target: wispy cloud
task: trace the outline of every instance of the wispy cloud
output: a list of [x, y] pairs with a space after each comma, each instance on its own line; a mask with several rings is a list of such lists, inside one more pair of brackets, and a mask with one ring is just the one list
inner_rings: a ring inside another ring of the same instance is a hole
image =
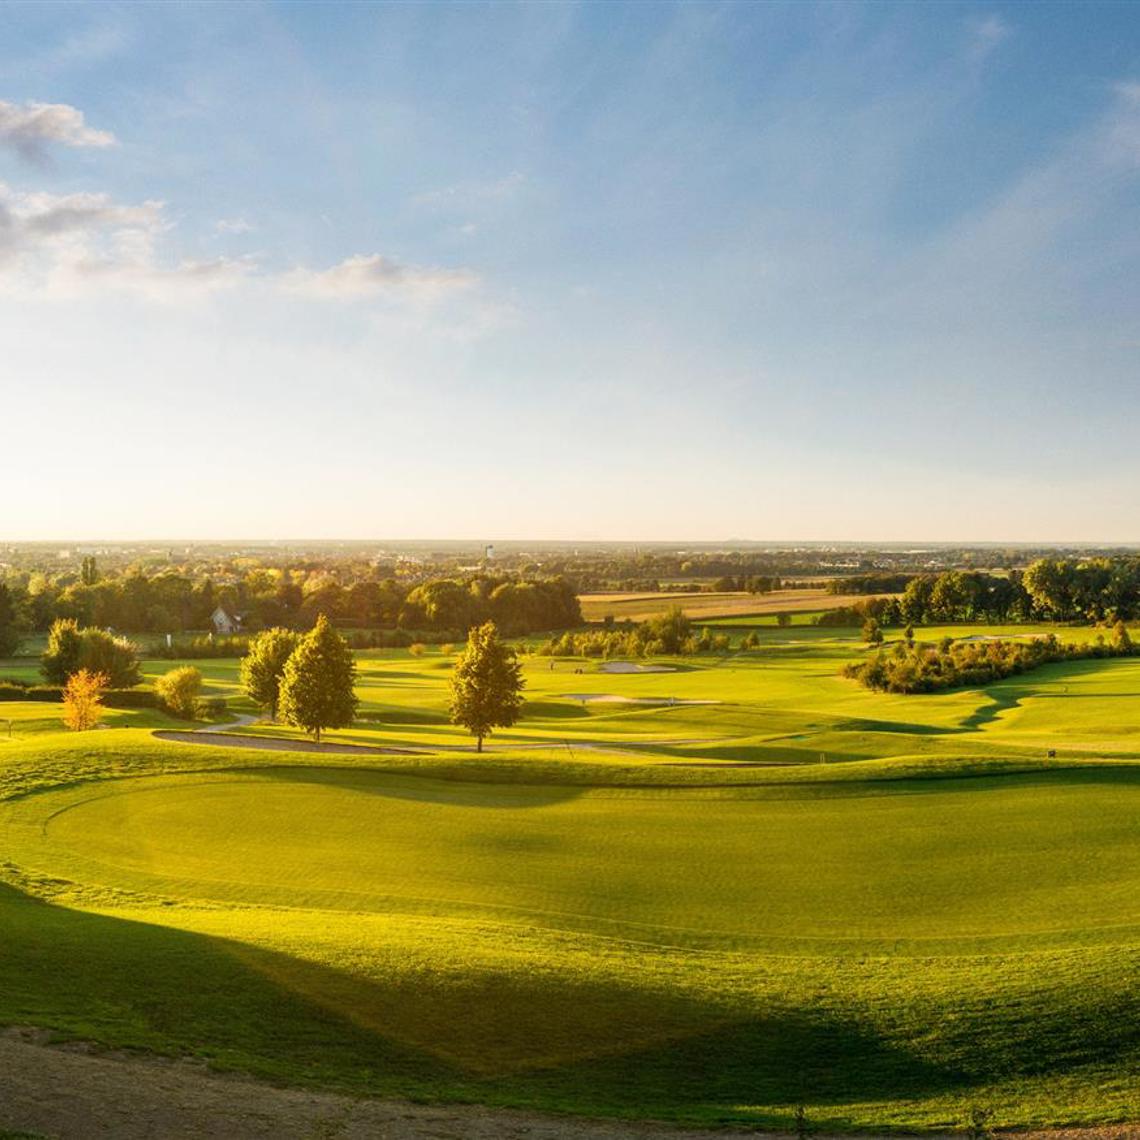
[[49, 146], [56, 145], [74, 148], [103, 148], [115, 145], [116, 139], [112, 133], [88, 127], [82, 112], [67, 104], [26, 103], [22, 105], [0, 100], [0, 144], [9, 146], [26, 159], [34, 161], [42, 160]]
[[469, 269], [406, 265], [378, 254], [352, 256], [328, 268], [297, 267], [283, 272], [267, 271], [251, 258], [173, 256], [163, 239], [173, 229], [161, 200], [132, 205], [117, 202], [107, 194], [87, 193], [60, 195], [44, 192], [17, 192], [0, 183], [0, 290], [12, 294], [35, 295], [56, 299], [115, 290], [139, 294], [162, 301], [226, 289], [245, 279], [286, 293], [333, 301], [378, 297], [426, 303], [477, 283], [477, 275]]
[[254, 225], [243, 217], [218, 219], [214, 226], [215, 231], [220, 234], [237, 235], [249, 233], [255, 229]]
[[516, 195], [527, 183], [526, 175], [516, 170], [500, 178], [482, 181], [468, 181], [424, 192], [415, 196], [412, 201], [417, 205], [438, 208], [468, 209], [476, 206], [506, 201]]
[[281, 277], [282, 286], [290, 292], [332, 299], [346, 299], [382, 294], [428, 297], [471, 286], [478, 281], [477, 275], [466, 268], [454, 268], [407, 266], [378, 254], [353, 256], [327, 269], [321, 270], [298, 268]]
[[970, 20], [968, 24], [969, 41], [967, 52], [970, 61], [979, 65], [1013, 34], [1010, 25], [997, 14], [992, 14], [983, 18]]

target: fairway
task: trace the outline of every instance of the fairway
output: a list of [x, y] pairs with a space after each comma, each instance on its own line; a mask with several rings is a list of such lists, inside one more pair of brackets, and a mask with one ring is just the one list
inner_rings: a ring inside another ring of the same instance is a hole
[[1078, 783], [1038, 777], [964, 783], [949, 790], [911, 785], [852, 795], [817, 788], [775, 797], [770, 789], [661, 790], [465, 785], [324, 768], [128, 781], [34, 797], [8, 812], [8, 847], [39, 873], [78, 877], [90, 884], [189, 900], [379, 911], [391, 909], [463, 914], [642, 937], [660, 943], [858, 951], [864, 942], [920, 950], [924, 942], [1025, 942], [1042, 936], [1051, 943], [1137, 933], [1140, 916], [1140, 849], [1134, 841], [1140, 798], [1136, 787], [1120, 778]]
[[[0, 965], [0, 1019], [113, 1045], [183, 1054], [278, 1081], [373, 1095], [452, 1100], [693, 1123], [789, 1128], [800, 1103], [820, 1129], [943, 1129], [961, 1124], [970, 1105], [990, 1105], [1003, 1125], [1133, 1120], [1140, 1069], [1140, 748], [1140, 660], [1064, 662], [979, 689], [906, 697], [869, 691], [839, 674], [866, 651], [855, 631], [759, 626], [755, 650], [630, 663], [524, 656], [526, 706], [516, 726], [494, 733], [482, 757], [446, 713], [452, 652], [369, 651], [358, 655], [359, 718], [328, 741], [383, 748], [386, 754], [289, 752], [298, 730], [263, 722], [230, 729], [252, 747], [227, 747], [227, 735], [160, 740], [151, 731], [180, 726], [155, 710], [110, 710], [104, 732], [63, 734], [51, 704], [8, 702], [12, 737], [0, 736], [0, 918], [8, 935]], [[227, 697], [229, 718], [254, 712], [239, 689], [235, 660], [201, 661], [208, 694]], [[991, 627], [926, 628], [924, 639], [1005, 632]], [[149, 661], [143, 673], [152, 680], [178, 663]], [[259, 736], [286, 751], [259, 750]]]

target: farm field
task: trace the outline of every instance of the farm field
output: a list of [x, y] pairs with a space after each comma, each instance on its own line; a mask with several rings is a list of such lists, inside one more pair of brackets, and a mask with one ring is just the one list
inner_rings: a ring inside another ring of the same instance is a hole
[[814, 612], [850, 605], [876, 595], [856, 595], [830, 594], [823, 586], [800, 589], [784, 589], [765, 594], [752, 594], [744, 592], [695, 592], [605, 593], [579, 595], [584, 620], [599, 621], [610, 615], [617, 621], [642, 621], [665, 612], [675, 606], [680, 606], [691, 619], [700, 622], [704, 619]]
[[[618, 671], [597, 660], [524, 657], [528, 704], [517, 727], [494, 734], [481, 758], [445, 714], [450, 654], [379, 651], [358, 654], [360, 721], [327, 739], [385, 752], [290, 752], [296, 732], [277, 725], [245, 724], [220, 746], [152, 735], [187, 727], [151, 710], [112, 710], [101, 732], [62, 733], [56, 705], [0, 704], [0, 1023], [42, 1025], [66, 1037], [195, 1057], [280, 1082], [362, 1093], [690, 1123], [790, 1128], [798, 1104], [817, 1129], [946, 1131], [983, 1106], [1000, 1127], [1140, 1120], [1140, 843], [1140, 659], [1074, 661], [970, 691], [906, 697], [868, 692], [838, 673], [865, 650], [852, 631], [758, 626], [761, 648], [736, 655], [648, 661], [655, 671]], [[253, 712], [238, 690], [236, 661], [195, 662], [235, 714]], [[951, 627], [919, 631], [922, 639], [1032, 630]], [[284, 752], [237, 746], [269, 736]], [[178, 663], [146, 662], [148, 680]]]

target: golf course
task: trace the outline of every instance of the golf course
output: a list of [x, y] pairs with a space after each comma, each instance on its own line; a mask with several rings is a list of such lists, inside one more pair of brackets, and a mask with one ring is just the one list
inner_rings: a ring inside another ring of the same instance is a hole
[[[451, 648], [358, 653], [358, 720], [306, 751], [299, 730], [255, 720], [232, 660], [199, 661], [210, 694], [228, 699], [227, 720], [207, 735], [152, 709], [108, 710], [102, 730], [66, 733], [53, 704], [13, 701], [0, 706], [1, 1020], [104, 1046], [186, 1057], [283, 1084], [360, 1094], [710, 1125], [792, 1128], [797, 1108], [820, 1131], [959, 1129], [980, 1108], [997, 1127], [1135, 1122], [1140, 1071], [1140, 743], [1140, 660], [1082, 660], [1053, 665], [979, 689], [910, 696], [869, 692], [839, 672], [867, 651], [854, 632], [756, 622], [758, 649], [632, 663], [523, 655], [526, 703], [516, 726], [493, 734], [482, 756], [447, 714]], [[920, 638], [1026, 635], [1026, 627], [921, 629]], [[36, 661], [14, 659], [2, 673], [33, 680]], [[146, 681], [179, 663], [144, 661]]]

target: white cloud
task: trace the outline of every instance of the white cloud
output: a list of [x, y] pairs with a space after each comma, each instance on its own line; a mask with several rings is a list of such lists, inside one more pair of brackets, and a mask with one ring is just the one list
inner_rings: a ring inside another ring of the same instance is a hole
[[227, 288], [245, 280], [290, 293], [334, 301], [376, 297], [428, 303], [477, 283], [477, 275], [465, 268], [408, 266], [378, 254], [354, 256], [323, 270], [300, 266], [281, 273], [262, 270], [253, 258], [209, 257], [174, 257], [163, 245], [172, 228], [161, 200], [134, 205], [119, 203], [106, 194], [86, 193], [59, 195], [43, 192], [17, 192], [0, 183], [0, 291], [7, 294], [61, 299], [115, 290], [143, 295], [156, 300], [175, 300]]
[[28, 160], [41, 160], [47, 147], [52, 144], [76, 148], [103, 148], [115, 145], [115, 137], [109, 132], [95, 129], [86, 125], [83, 113], [76, 108], [66, 104], [27, 103], [20, 105], [0, 100], [0, 145], [9, 145]]
[[477, 277], [472, 271], [461, 268], [449, 268], [406, 266], [378, 254], [353, 256], [325, 270], [298, 268], [282, 276], [281, 283], [290, 292], [332, 299], [347, 299], [377, 294], [408, 295], [428, 297], [471, 286], [477, 282]]
[[238, 235], [252, 232], [255, 227], [245, 217], [223, 218], [216, 222], [214, 228], [217, 233], [224, 234]]
[[123, 205], [104, 194], [84, 193], [57, 195], [44, 192], [18, 193], [0, 183], [0, 287], [10, 294], [36, 294], [52, 297], [70, 297], [96, 289], [112, 288], [144, 293], [156, 298], [206, 291], [232, 283], [252, 270], [249, 263], [230, 259], [184, 260], [167, 265], [159, 259], [156, 249], [159, 236], [169, 229], [162, 201], [148, 201], [138, 205]]

